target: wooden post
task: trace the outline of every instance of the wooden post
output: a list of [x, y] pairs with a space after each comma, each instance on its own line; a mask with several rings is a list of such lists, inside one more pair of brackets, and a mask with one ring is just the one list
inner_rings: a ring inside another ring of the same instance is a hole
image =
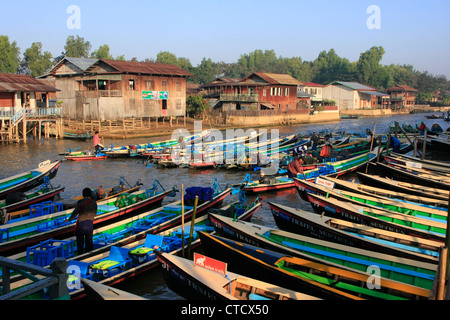
[[448, 251], [447, 247], [441, 247], [440, 254], [439, 266], [438, 281], [436, 297], [436, 300], [443, 300], [445, 293], [446, 270], [447, 263], [447, 259]]
[[[372, 132], [372, 137], [371, 146], [369, 150], [369, 153], [372, 151], [373, 145], [375, 134], [376, 126], [376, 122], [375, 122], [373, 131]], [[369, 163], [371, 161], [368, 161], [366, 166], [366, 170], [365, 172], [367, 175]], [[370, 154], [369, 155], [369, 160], [370, 158]]]
[[423, 146], [422, 155], [421, 159], [423, 160], [425, 159], [426, 145], [427, 141], [426, 143], [427, 135], [427, 130], [426, 127], [424, 131], [423, 142]]
[[416, 157], [417, 153], [417, 145], [418, 143], [416, 135], [414, 138], [414, 151], [413, 156]]
[[191, 257], [191, 246], [193, 238], [193, 233], [195, 224], [196, 214], [198, 202], [198, 196], [196, 196], [194, 205], [193, 214], [191, 222], [191, 226], [189, 239], [188, 248], [188, 254], [187, 258], [190, 259]]
[[182, 216], [181, 214], [182, 220], [182, 255], [183, 259], [185, 257], [184, 242], [184, 217], [185, 213], [184, 200], [184, 186], [182, 183], [181, 188], [181, 196], [182, 212]]

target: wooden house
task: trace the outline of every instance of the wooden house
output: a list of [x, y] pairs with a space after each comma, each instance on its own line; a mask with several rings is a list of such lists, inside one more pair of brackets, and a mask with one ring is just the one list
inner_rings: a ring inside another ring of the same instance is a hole
[[240, 80], [228, 78], [219, 78], [209, 84], [202, 86], [204, 91], [205, 97], [219, 99], [215, 107], [225, 110], [265, 110], [269, 109], [278, 110], [285, 110], [296, 109], [299, 101], [297, 94], [297, 89], [302, 83], [288, 75], [284, 74], [263, 73], [259, 72], [250, 75]]
[[406, 85], [398, 85], [385, 89], [386, 93], [390, 95], [391, 107], [393, 110], [397, 110], [407, 108], [414, 107], [415, 105], [417, 90]]
[[60, 89], [57, 99], [62, 101], [62, 110], [63, 116], [72, 119], [98, 120], [100, 121], [121, 119], [134, 117], [138, 118], [147, 117], [167, 117], [184, 116], [186, 108], [186, 78], [193, 75], [177, 66], [165, 64], [128, 61], [81, 59], [66, 57], [46, 75], [41, 78], [54, 79], [56, 87]]
[[335, 101], [336, 105], [342, 110], [371, 109], [388, 107], [389, 95], [378, 91], [376, 88], [358, 83], [352, 82], [335, 81], [329, 85], [325, 86], [322, 91], [323, 99]]

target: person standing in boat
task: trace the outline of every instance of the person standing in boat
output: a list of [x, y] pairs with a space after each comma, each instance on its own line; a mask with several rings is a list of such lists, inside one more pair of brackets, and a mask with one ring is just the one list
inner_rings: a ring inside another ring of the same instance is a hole
[[104, 140], [100, 137], [99, 136], [99, 132], [97, 131], [95, 131], [95, 133], [93, 137], [93, 141], [94, 147], [96, 152], [101, 151], [103, 148], [101, 141]]
[[94, 219], [97, 213], [97, 202], [94, 200], [92, 191], [89, 187], [82, 190], [83, 199], [78, 201], [70, 217], [66, 221], [71, 221], [78, 216], [76, 224], [76, 232], [75, 230], [77, 245], [77, 251], [78, 255], [89, 252], [93, 250], [93, 229]]
[[313, 134], [311, 138], [312, 143], [313, 142], [312, 146], [312, 150], [316, 150], [319, 142], [319, 137], [314, 131]]

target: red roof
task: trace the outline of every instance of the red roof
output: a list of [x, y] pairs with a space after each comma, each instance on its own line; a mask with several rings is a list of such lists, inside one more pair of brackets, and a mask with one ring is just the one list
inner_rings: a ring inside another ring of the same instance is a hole
[[386, 91], [419, 91], [406, 85], [396, 85], [396, 86], [386, 89]]
[[55, 92], [60, 90], [52, 86], [47, 84], [43, 81], [32, 77], [28, 75], [14, 74], [0, 73], [0, 92], [30, 91], [35, 92]]
[[111, 66], [119, 72], [123, 73], [144, 74], [159, 75], [186, 76], [192, 76], [192, 74], [179, 67], [175, 65], [156, 63], [139, 62], [131, 61], [104, 60], [103, 60], [99, 60]]

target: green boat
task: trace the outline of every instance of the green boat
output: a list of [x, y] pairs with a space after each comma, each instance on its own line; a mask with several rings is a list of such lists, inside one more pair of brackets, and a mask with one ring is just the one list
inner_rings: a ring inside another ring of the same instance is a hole
[[[369, 268], [374, 266], [379, 268], [380, 276], [384, 278], [431, 290], [433, 284], [433, 280], [437, 269], [437, 264], [428, 263], [383, 253], [367, 250], [301, 235], [248, 222], [240, 222], [224, 217], [217, 217], [216, 225], [221, 225], [226, 226], [227, 230], [232, 230], [232, 234], [226, 234], [226, 236], [235, 239], [245, 240], [245, 242], [262, 248], [301, 258], [310, 259], [324, 264], [328, 263], [349, 268], [363, 272], [367, 272]], [[217, 233], [225, 235], [223, 231]]]

